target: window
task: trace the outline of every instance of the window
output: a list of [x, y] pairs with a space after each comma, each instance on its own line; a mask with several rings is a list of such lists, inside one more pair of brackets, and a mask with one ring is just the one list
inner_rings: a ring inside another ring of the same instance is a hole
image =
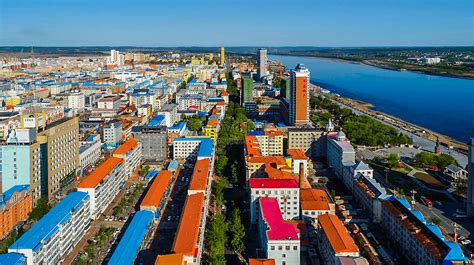
[[278, 250], [282, 250], [283, 249], [282, 246], [278, 246]]
[[275, 250], [275, 246], [271, 246], [271, 250]]
[[298, 250], [298, 247], [297, 246], [293, 246], [293, 250], [296, 251]]
[[286, 246], [285, 248], [286, 250], [290, 250], [290, 246]]

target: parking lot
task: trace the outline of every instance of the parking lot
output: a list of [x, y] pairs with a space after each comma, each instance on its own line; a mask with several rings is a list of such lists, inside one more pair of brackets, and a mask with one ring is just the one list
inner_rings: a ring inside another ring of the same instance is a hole
[[147, 260], [153, 263], [157, 256], [170, 253], [172, 248], [179, 223], [179, 221], [185, 202], [189, 184], [193, 170], [191, 169], [182, 169], [179, 173], [168, 201], [166, 205], [155, 233], [153, 241], [149, 247], [150, 252]]

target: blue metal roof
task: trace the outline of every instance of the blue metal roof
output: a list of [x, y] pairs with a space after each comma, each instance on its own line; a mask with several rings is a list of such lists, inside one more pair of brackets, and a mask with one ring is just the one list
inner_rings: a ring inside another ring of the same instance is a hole
[[458, 244], [454, 242], [448, 241], [445, 242], [450, 249], [448, 253], [443, 261], [443, 264], [452, 264], [452, 261], [468, 261], [467, 257], [465, 257], [462, 250]]
[[84, 192], [73, 192], [64, 198], [53, 208], [34, 225], [14, 243], [10, 246], [9, 250], [22, 249], [32, 249], [34, 252], [58, 230], [60, 225], [66, 222], [71, 217], [71, 212], [75, 211], [84, 204], [85, 200], [89, 200], [89, 195]]
[[247, 135], [252, 136], [262, 136], [266, 133], [263, 131], [251, 131], [247, 133], [249, 134]]
[[139, 211], [135, 213], [135, 214], [130, 224], [127, 228], [125, 232], [113, 254], [108, 264], [112, 264], [117, 265], [121, 264], [128, 265], [133, 264], [136, 257], [140, 249], [140, 247], [143, 241], [154, 216], [151, 211]]
[[213, 152], [213, 140], [209, 138], [202, 138], [200, 146], [198, 152], [198, 157], [211, 157]]
[[167, 168], [169, 170], [176, 170], [178, 167], [179, 166], [178, 161], [174, 160], [170, 162]]
[[152, 127], [161, 125], [165, 118], [165, 116], [160, 114], [158, 115], [157, 115], [149, 122], [147, 126], [148, 126]]
[[26, 257], [21, 254], [12, 252], [13, 253], [0, 254], [0, 265], [17, 265], [26, 264]]
[[11, 198], [14, 193], [17, 192], [22, 192], [29, 189], [29, 185], [16, 185], [4, 192], [2, 196], [0, 196], [0, 205], [1, 205], [8, 202]]
[[159, 170], [152, 170], [148, 172], [147, 173], [144, 178], [148, 180], [150, 180], [154, 178], [159, 172]]

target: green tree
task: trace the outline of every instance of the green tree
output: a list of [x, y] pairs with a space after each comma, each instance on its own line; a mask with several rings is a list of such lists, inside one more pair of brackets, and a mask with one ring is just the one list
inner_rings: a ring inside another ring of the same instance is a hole
[[0, 241], [0, 254], [7, 253], [9, 246], [13, 244], [18, 238], [18, 233], [16, 230], [12, 230], [5, 239], [2, 240], [4, 241]]
[[225, 264], [225, 257], [224, 255], [225, 245], [227, 241], [227, 235], [226, 233], [227, 229], [227, 225], [222, 214], [216, 214], [211, 222], [206, 238], [206, 242], [208, 247], [209, 259], [209, 264]]
[[395, 153], [390, 153], [388, 158], [387, 161], [387, 166], [388, 164], [389, 168], [391, 168], [395, 167], [398, 163], [399, 162], [399, 158], [397, 154]]
[[241, 254], [245, 251], [245, 246], [244, 239], [246, 235], [246, 231], [244, 226], [241, 221], [241, 213], [239, 209], [238, 208], [234, 208], [232, 215], [232, 219], [228, 222], [228, 228], [231, 239], [231, 245], [235, 252]]
[[441, 223], [441, 219], [440, 219], [437, 217], [432, 217], [431, 220], [432, 223], [436, 225], [440, 225]]
[[215, 189], [215, 194], [216, 206], [219, 208], [221, 208], [224, 203], [224, 194], [223, 192], [226, 187], [227, 187], [228, 183], [227, 179], [224, 177], [219, 177], [221, 178], [217, 181]]
[[195, 115], [188, 120], [188, 127], [193, 131], [200, 131], [203, 126], [203, 121]]
[[237, 183], [238, 181], [238, 171], [237, 169], [238, 163], [235, 159], [231, 166], [231, 179], [232, 183]]
[[35, 208], [34, 206], [32, 210], [29, 214], [29, 217], [34, 220], [38, 220], [42, 218], [46, 213], [48, 213], [51, 208], [48, 204], [45, 199], [41, 198], [37, 201]]

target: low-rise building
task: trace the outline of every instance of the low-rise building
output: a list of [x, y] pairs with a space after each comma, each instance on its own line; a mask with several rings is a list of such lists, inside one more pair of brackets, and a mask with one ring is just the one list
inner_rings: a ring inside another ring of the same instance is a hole
[[135, 261], [140, 251], [147, 241], [147, 238], [151, 237], [150, 229], [153, 219], [153, 212], [144, 210], [146, 211], [139, 211], [134, 214], [132, 220], [129, 225], [128, 225], [124, 234], [121, 238], [110, 259], [108, 264], [134, 264]]
[[172, 178], [173, 176], [172, 172], [165, 170], [161, 170], [158, 174], [154, 179], [143, 199], [140, 205], [140, 210], [146, 210], [151, 211], [155, 214], [155, 218], [159, 217], [166, 203], [168, 197], [171, 191], [171, 187], [170, 186], [173, 180]]
[[293, 225], [285, 222], [281, 212], [279, 203], [277, 199], [272, 197], [259, 197], [259, 222], [258, 227], [261, 243], [261, 248], [264, 250], [266, 258], [274, 259], [276, 265], [295, 264], [300, 264], [300, 241], [298, 229]]
[[96, 168], [92, 173], [84, 178], [77, 186], [77, 190], [89, 194], [90, 198], [90, 202], [89, 205], [91, 218], [95, 219], [99, 217], [124, 185], [128, 175], [125, 174], [124, 166], [124, 162], [122, 158], [110, 157]]
[[32, 210], [33, 201], [32, 200], [32, 194], [29, 185], [17, 185], [9, 189], [5, 192], [0, 194], [0, 240], [3, 240], [11, 231], [15, 227], [22, 222], [28, 219], [28, 215]]
[[464, 255], [463, 252], [457, 243], [447, 240], [438, 226], [429, 222], [425, 219], [420, 211], [411, 209], [409, 202], [405, 199], [391, 196], [382, 202], [382, 207], [381, 226], [389, 240], [410, 260], [414, 263], [419, 264], [452, 264], [457, 262], [462, 263], [468, 260]]
[[333, 214], [323, 214], [319, 216], [318, 229], [318, 247], [325, 264], [335, 265], [342, 264], [349, 264], [341, 262], [341, 259], [356, 258], [360, 256], [359, 249], [343, 224], [341, 220], [339, 220], [337, 216]]
[[317, 225], [319, 215], [324, 214], [335, 214], [335, 204], [331, 197], [327, 192], [327, 190], [322, 188], [314, 188], [312, 189], [301, 189], [300, 192], [301, 196], [300, 197], [301, 213], [304, 220], [313, 222]]
[[91, 223], [89, 207], [89, 194], [82, 192], [72, 192], [64, 198], [16, 241], [9, 247], [8, 252], [14, 252], [23, 254], [26, 258], [28, 265], [39, 264], [57, 264], [62, 262], [67, 255], [71, 252], [88, 230]]
[[175, 240], [172, 249], [173, 252], [179, 254], [183, 254], [186, 264], [200, 264], [201, 257], [204, 245], [203, 244], [206, 221], [206, 214], [204, 211], [204, 193], [196, 193], [187, 196], [183, 211], [180, 220]]

